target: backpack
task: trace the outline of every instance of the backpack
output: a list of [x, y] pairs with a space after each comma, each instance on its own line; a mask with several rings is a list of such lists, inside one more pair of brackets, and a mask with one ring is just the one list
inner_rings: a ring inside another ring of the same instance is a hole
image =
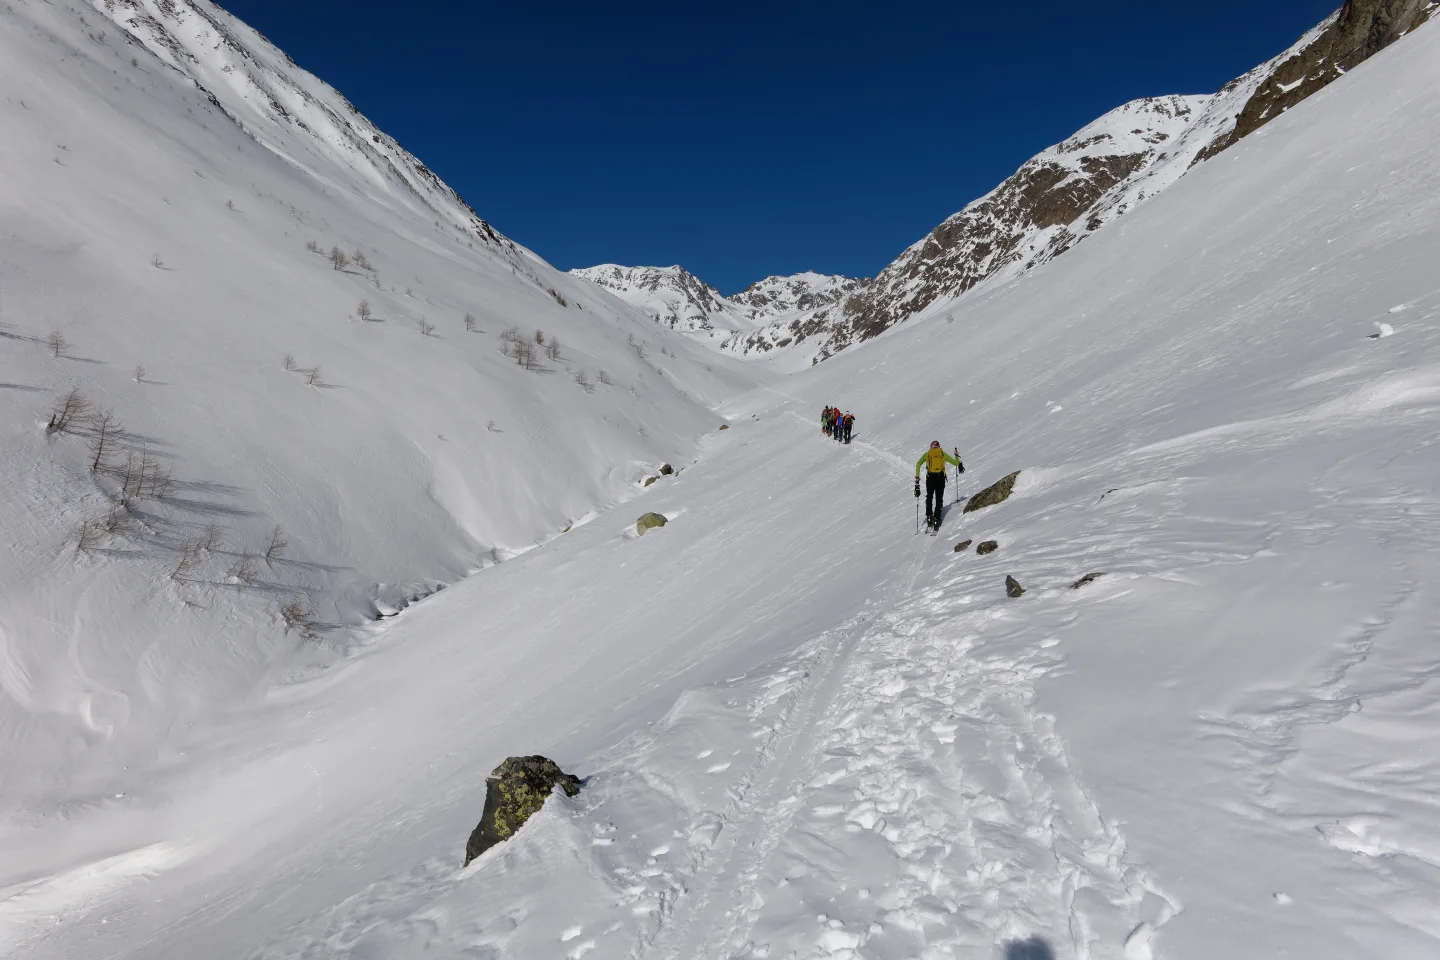
[[938, 447], [929, 449], [926, 454], [927, 468], [928, 472], [933, 474], [945, 472], [945, 453], [943, 449]]

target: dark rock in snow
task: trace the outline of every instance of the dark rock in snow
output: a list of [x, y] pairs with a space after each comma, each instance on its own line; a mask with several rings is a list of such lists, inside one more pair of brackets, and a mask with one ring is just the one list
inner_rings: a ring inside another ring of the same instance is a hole
[[652, 512], [645, 514], [639, 518], [636, 524], [636, 528], [637, 534], [642, 535], [650, 529], [665, 526], [668, 522], [668, 518], [662, 514]]
[[659, 472], [663, 476], [669, 476], [674, 474], [675, 471], [671, 464], [666, 463], [661, 466]]
[[999, 504], [1007, 500], [1011, 495], [1020, 471], [1016, 471], [972, 497], [968, 502], [963, 512], [968, 513]]
[[1102, 572], [1094, 572], [1086, 575], [1075, 582], [1071, 587], [1072, 590], [1077, 590], [1084, 586], [1093, 582], [1106, 574]]
[[954, 549], [955, 554], [963, 552], [969, 548], [973, 541], [968, 539], [957, 544]]
[[579, 778], [565, 773], [552, 761], [542, 756], [509, 757], [497, 767], [487, 779], [487, 793], [481, 820], [470, 836], [466, 848], [466, 865], [495, 845], [511, 838], [530, 817], [541, 809], [553, 790], [558, 786], [569, 796], [576, 796], [582, 785]]
[[651, 477], [646, 477], [643, 483], [644, 487], [649, 487], [658, 481], [658, 477], [650, 476]]
[[979, 544], [977, 548], [977, 554], [982, 555], [987, 555], [995, 552], [998, 548], [998, 541], [990, 540]]
[[722, 424], [718, 429], [722, 431], [727, 430], [730, 428], [728, 424]]
[[1007, 595], [1012, 598], [1017, 598], [1023, 595], [1026, 591], [1020, 583], [1012, 576], [1007, 576], [1005, 583]]

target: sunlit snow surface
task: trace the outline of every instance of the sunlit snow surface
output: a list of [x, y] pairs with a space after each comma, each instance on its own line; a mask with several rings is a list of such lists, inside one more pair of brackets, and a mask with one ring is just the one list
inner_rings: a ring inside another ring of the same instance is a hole
[[[682, 473], [646, 489], [600, 471], [624, 441], [586, 445], [551, 423], [524, 450], [463, 465], [543, 473], [549, 443], [575, 450], [577, 490], [557, 480], [532, 502], [508, 485], [473, 501], [537, 530], [596, 511], [594, 519], [359, 632], [322, 670], [287, 675], [279, 628], [243, 597], [195, 613], [158, 560], [77, 560], [61, 543], [86, 481], [83, 443], [38, 435], [51, 395], [3, 389], [9, 543], [0, 633], [3, 727], [0, 942], [16, 958], [82, 958], [980, 958], [1416, 960], [1440, 955], [1440, 708], [1439, 583], [1440, 243], [1440, 32], [1422, 29], [1030, 277], [968, 297], [951, 313], [903, 326], [800, 375], [743, 393], [697, 359], [677, 360], [668, 396], [635, 359], [625, 376], [672, 419], [652, 423]], [[404, 388], [375, 386], [357, 427], [335, 416], [319, 464], [274, 454], [273, 489], [244, 473], [242, 505], [366, 571], [393, 553], [398, 572], [445, 567], [445, 524], [345, 507], [339, 452], [370, 433], [485, 450], [486, 429], [424, 422], [410, 396], [450, 377], [417, 333], [354, 352], [353, 389], [404, 373]], [[226, 444], [260, 444], [296, 401], [270, 356], [292, 340], [336, 352], [360, 334], [340, 316], [354, 293], [329, 287], [277, 329], [255, 326], [153, 415], [196, 476], [229, 477]], [[464, 839], [479, 817], [486, 774], [507, 754], [544, 752], [587, 780], [577, 798], [555, 799], [514, 839], [461, 870]], [[39, 189], [8, 179], [5, 209], [6, 278], [37, 277], [10, 329], [44, 332], [42, 284], [83, 286], [63, 252], [91, 215], [79, 201], [49, 223], [21, 201]], [[1012, 500], [976, 515], [952, 507], [940, 538], [916, 537], [911, 465], [932, 437], [965, 454], [960, 495], [1021, 469]], [[0, 22], [7, 85], [32, 76], [25, 98], [91, 102], [23, 26], [57, 9], [30, 3]], [[47, 390], [80, 375], [33, 343], [4, 341], [3, 381]], [[35, 178], [87, 111], [52, 109], [73, 127], [0, 140], [5, 170]], [[118, 405], [130, 362], [98, 318], [77, 327], [76, 349], [121, 369], [84, 371]], [[221, 266], [175, 312], [128, 327], [175, 347], [171, 391], [183, 388], [182, 321], [226, 275]], [[428, 489], [394, 457], [366, 460], [378, 502]], [[607, 364], [625, 361], [628, 315], [584, 313]], [[822, 438], [815, 418], [827, 402], [855, 411], [857, 441], [847, 448]], [[252, 252], [234, 288], [268, 286], [278, 263]], [[142, 254], [130, 283], [160, 304], [165, 290]], [[523, 408], [541, 422], [561, 395], [556, 375]], [[333, 280], [302, 259], [287, 297]], [[623, 408], [566, 405], [593, 432]], [[474, 281], [488, 297], [510, 290], [508, 265]], [[669, 526], [633, 537], [641, 510], [665, 512]], [[999, 541], [994, 555], [951, 552], [962, 539]], [[701, 409], [729, 390], [724, 433]], [[634, 436], [633, 470], [665, 451]], [[520, 372], [489, 403], [541, 378]], [[94, 279], [95, 302], [130, 286]], [[229, 385], [265, 367], [264, 390]], [[479, 408], [462, 381], [452, 405]], [[355, 581], [316, 575], [322, 593]], [[1029, 591], [1006, 599], [1007, 573]], [[587, 335], [579, 314], [560, 336]]]

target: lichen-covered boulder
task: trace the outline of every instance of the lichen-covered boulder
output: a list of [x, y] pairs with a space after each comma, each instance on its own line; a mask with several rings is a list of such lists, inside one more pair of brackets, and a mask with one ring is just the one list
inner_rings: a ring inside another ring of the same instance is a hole
[[723, 424], [719, 426], [719, 430], [724, 431], [730, 429], [729, 424]]
[[1072, 584], [1071, 589], [1077, 590], [1106, 575], [1102, 572], [1095, 572], [1087, 574]]
[[664, 476], [674, 475], [675, 471], [672, 465], [668, 463], [664, 463], [659, 469], [659, 473]]
[[999, 504], [1007, 500], [1011, 495], [1020, 471], [1016, 471], [972, 497], [968, 502], [963, 512], [968, 513]]
[[636, 525], [636, 530], [638, 535], [642, 535], [652, 528], [663, 527], [668, 523], [668, 519], [663, 514], [652, 512], [645, 514], [638, 519]]
[[961, 553], [968, 549], [973, 542], [974, 541], [968, 539], [957, 544], [954, 549], [954, 553]]
[[991, 540], [980, 543], [977, 547], [977, 554], [982, 555], [987, 555], [993, 553], [997, 550], [999, 545], [997, 541]]
[[531, 816], [542, 808], [546, 800], [558, 785], [568, 796], [576, 796], [582, 784], [579, 778], [565, 773], [552, 761], [542, 756], [509, 757], [497, 767], [487, 779], [487, 793], [481, 820], [470, 836], [466, 848], [465, 865], [492, 847], [512, 837]]
[[1005, 583], [1007, 595], [1011, 598], [1020, 598], [1026, 591], [1024, 587], [1012, 576], [1007, 576]]
[[654, 476], [650, 476], [645, 478], [643, 482], [643, 486], [647, 488], [657, 482], [658, 482], [658, 477]]

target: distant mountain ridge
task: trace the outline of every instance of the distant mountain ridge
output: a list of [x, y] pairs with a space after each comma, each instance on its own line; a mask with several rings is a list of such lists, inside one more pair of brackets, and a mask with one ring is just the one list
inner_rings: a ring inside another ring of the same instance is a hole
[[980, 284], [1013, 278], [1062, 254], [1141, 203], [1173, 185], [1195, 165], [1219, 154], [1429, 20], [1440, 6], [1436, 0], [1348, 0], [1341, 9], [1307, 33], [1288, 50], [1210, 95], [1143, 98], [1113, 110], [1070, 138], [1038, 154], [992, 192], [967, 205], [905, 251], [873, 280], [833, 305], [781, 318], [759, 329], [735, 333], [721, 348], [749, 358], [797, 354], [785, 360], [792, 367], [819, 362], [896, 324], [945, 305]]
[[808, 272], [787, 276], [773, 276], [757, 282], [729, 298], [681, 266], [659, 267], [636, 267], [607, 264], [571, 270], [570, 274], [603, 288], [653, 317], [659, 325], [709, 341], [716, 347], [719, 340], [834, 304], [865, 284], [866, 280]]

